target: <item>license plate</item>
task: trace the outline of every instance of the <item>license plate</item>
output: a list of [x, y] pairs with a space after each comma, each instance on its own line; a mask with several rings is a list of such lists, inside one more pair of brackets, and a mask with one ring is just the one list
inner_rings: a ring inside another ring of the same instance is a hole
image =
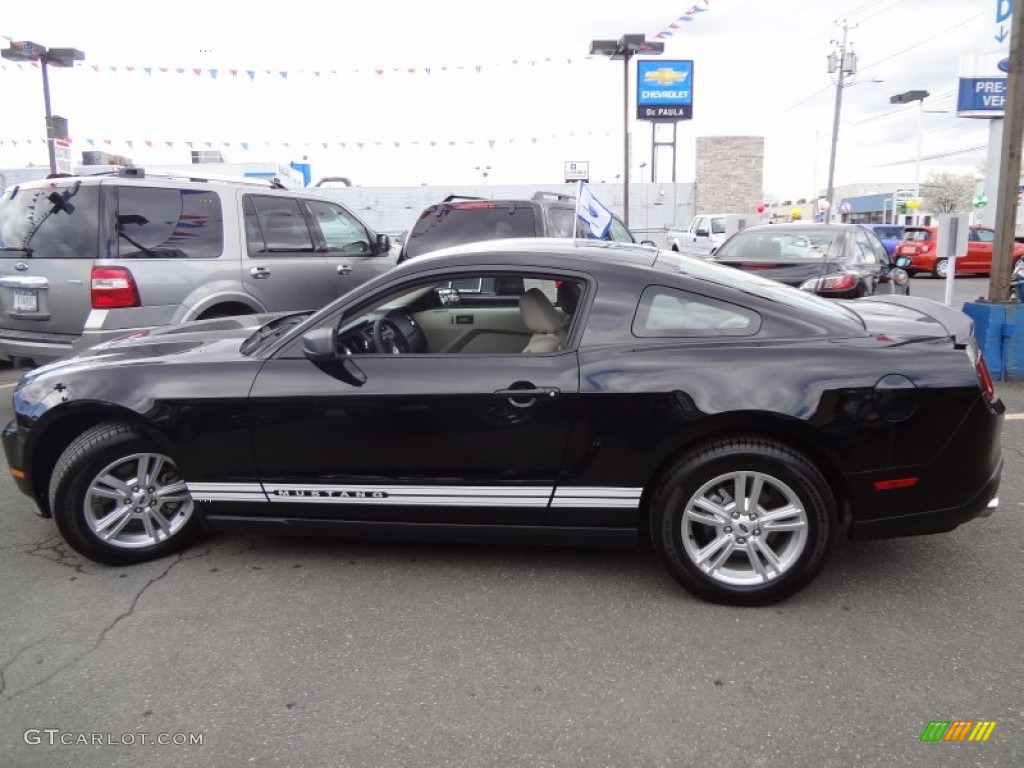
[[35, 291], [19, 290], [14, 290], [14, 303], [13, 307], [15, 312], [38, 312], [38, 296]]

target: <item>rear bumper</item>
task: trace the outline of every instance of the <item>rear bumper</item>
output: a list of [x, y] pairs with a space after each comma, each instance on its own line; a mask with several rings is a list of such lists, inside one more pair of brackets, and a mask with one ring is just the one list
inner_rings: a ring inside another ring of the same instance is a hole
[[853, 539], [873, 539], [947, 532], [977, 517], [986, 517], [992, 514], [998, 506], [998, 491], [1003, 464], [1000, 458], [994, 472], [973, 497], [961, 505], [915, 513], [878, 519], [853, 521], [849, 535]]
[[79, 336], [21, 332], [9, 330], [0, 330], [0, 360], [12, 360], [16, 358], [30, 359], [39, 364], [55, 361], [61, 358], [84, 351], [95, 345], [140, 331], [152, 330], [153, 326], [128, 329], [104, 330], [88, 330]]

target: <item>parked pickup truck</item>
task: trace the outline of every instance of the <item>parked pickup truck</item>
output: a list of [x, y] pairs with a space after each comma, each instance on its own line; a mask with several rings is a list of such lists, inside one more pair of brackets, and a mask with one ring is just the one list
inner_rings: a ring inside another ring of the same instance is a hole
[[673, 251], [709, 256], [714, 248], [722, 244], [725, 239], [726, 223], [726, 214], [722, 213], [696, 215], [687, 228], [672, 228], [667, 231], [666, 236], [668, 247]]

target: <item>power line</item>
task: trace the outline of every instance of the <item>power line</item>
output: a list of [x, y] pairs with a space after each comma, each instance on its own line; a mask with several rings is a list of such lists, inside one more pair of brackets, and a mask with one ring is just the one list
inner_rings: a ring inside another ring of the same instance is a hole
[[[920, 158], [922, 161], [939, 159], [947, 157], [979, 151], [987, 148], [989, 144], [985, 143], [971, 147], [934, 154]], [[892, 161], [874, 164], [868, 167], [884, 167], [911, 164], [917, 162], [917, 158], [901, 161]]]
[[887, 61], [889, 61], [924, 45], [952, 31], [958, 30], [966, 24], [971, 21], [985, 15], [984, 11], [973, 15], [954, 25], [926, 39], [912, 45], [887, 57], [863, 66], [861, 71], [869, 69]]

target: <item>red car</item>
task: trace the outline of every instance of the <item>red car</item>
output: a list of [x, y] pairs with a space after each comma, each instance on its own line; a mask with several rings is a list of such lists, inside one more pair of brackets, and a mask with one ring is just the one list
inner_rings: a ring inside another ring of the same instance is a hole
[[[903, 239], [896, 251], [896, 256], [907, 256], [911, 258], [911, 264], [906, 270], [912, 275], [927, 271], [937, 277], [947, 277], [948, 260], [944, 258], [937, 258], [937, 227], [927, 226], [907, 226]], [[958, 256], [956, 260], [956, 274], [990, 274], [994, 241], [994, 229], [974, 224], [969, 230], [967, 252]], [[1024, 256], [1024, 244], [1014, 243], [1013, 262]]]

